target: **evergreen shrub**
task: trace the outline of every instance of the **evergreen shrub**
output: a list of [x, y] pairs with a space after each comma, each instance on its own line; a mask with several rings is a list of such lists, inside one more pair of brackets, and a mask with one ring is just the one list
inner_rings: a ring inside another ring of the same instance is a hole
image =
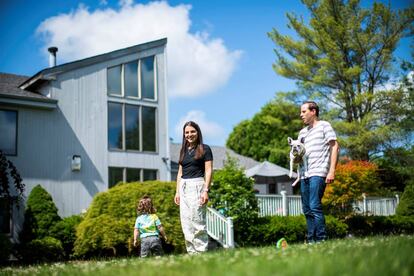
[[20, 253], [23, 258], [23, 262], [30, 263], [40, 263], [47, 262], [60, 261], [64, 259], [64, 250], [61, 241], [55, 238], [49, 236], [39, 239], [35, 239], [27, 243], [22, 249]]
[[0, 254], [0, 263], [4, 263], [7, 262], [12, 251], [12, 245], [10, 241], [9, 237], [2, 233], [0, 233], [0, 249], [1, 247]]
[[179, 216], [179, 208], [175, 205], [174, 200], [176, 186], [175, 182], [146, 181], [148, 182], [140, 182], [119, 184], [105, 192], [100, 193], [95, 196], [84, 218], [77, 228], [74, 250], [74, 256], [82, 258], [86, 258], [100, 256], [112, 256], [135, 255], [139, 249], [133, 247], [133, 232], [135, 220], [137, 216], [136, 209], [137, 204], [140, 198], [146, 195], [151, 197], [167, 236], [169, 239], [163, 250], [167, 253], [179, 253], [184, 252], [185, 246]]
[[20, 234], [20, 242], [24, 244], [29, 242], [35, 239], [41, 239], [50, 236], [50, 232], [52, 228], [55, 224], [61, 220], [58, 214], [58, 210], [50, 194], [43, 188], [39, 184], [32, 189], [27, 200], [26, 204], [26, 208], [24, 216], [24, 221], [23, 228]]
[[348, 225], [349, 229], [349, 233], [355, 236], [385, 235], [398, 234], [410, 234], [414, 233], [414, 217], [402, 216], [394, 215], [396, 216], [368, 216], [357, 215], [346, 218], [344, 222]]
[[70, 258], [73, 253], [74, 243], [76, 239], [76, 227], [79, 225], [83, 218], [82, 215], [74, 215], [64, 218], [53, 226], [51, 230], [51, 236], [61, 241], [65, 254], [65, 258]]
[[396, 211], [397, 215], [404, 216], [414, 216], [414, 180], [409, 181], [406, 186], [402, 195]]

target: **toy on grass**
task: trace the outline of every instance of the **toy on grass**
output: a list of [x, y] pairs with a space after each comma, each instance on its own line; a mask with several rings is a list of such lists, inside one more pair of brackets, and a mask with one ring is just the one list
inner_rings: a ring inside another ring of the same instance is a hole
[[276, 246], [278, 249], [282, 249], [283, 250], [287, 248], [288, 246], [288, 244], [285, 238], [282, 238], [278, 240]]

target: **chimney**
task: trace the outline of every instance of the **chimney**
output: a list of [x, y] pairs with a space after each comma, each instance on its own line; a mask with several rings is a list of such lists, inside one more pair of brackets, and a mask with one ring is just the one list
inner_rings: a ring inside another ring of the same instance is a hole
[[56, 65], [56, 53], [58, 50], [58, 48], [56, 47], [49, 47], [48, 50], [50, 54], [49, 55], [49, 68], [57, 66]]

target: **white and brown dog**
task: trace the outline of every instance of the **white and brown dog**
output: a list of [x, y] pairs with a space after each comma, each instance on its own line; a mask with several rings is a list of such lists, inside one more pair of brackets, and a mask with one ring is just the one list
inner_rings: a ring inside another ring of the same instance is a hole
[[288, 137], [288, 144], [289, 144], [291, 148], [290, 153], [290, 170], [289, 177], [292, 178], [293, 174], [294, 165], [296, 164], [298, 166], [297, 169], [297, 178], [291, 186], [295, 186], [300, 180], [300, 168], [303, 163], [304, 171], [307, 171], [307, 163], [306, 158], [304, 158], [306, 151], [304, 144], [304, 137], [302, 137], [300, 141], [298, 140], [293, 140], [292, 138]]

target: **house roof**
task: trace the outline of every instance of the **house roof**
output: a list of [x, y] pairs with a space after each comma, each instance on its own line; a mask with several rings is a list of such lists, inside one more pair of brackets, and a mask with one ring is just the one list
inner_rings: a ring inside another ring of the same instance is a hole
[[57, 101], [44, 96], [38, 93], [33, 92], [19, 88], [19, 85], [23, 82], [30, 78], [26, 76], [4, 73], [0, 73], [0, 103], [4, 104], [13, 105], [27, 106], [47, 108], [52, 108], [56, 107]]
[[[267, 161], [265, 161], [245, 171], [246, 176], [250, 177], [255, 176], [276, 177], [289, 175], [289, 170], [274, 164]], [[296, 177], [296, 174], [294, 174], [294, 177]]]
[[37, 73], [33, 76], [21, 83], [20, 88], [28, 90], [35, 91], [37, 87], [41, 86], [45, 82], [55, 79], [55, 76], [60, 73], [98, 63], [105, 61], [109, 59], [113, 59], [149, 49], [166, 45], [167, 42], [167, 38], [157, 40], [125, 48], [83, 59], [72, 62], [67, 63], [44, 69]]
[[[246, 169], [253, 167], [261, 163], [253, 159], [236, 153], [232, 150], [225, 147], [219, 146], [210, 146], [213, 154], [213, 169], [216, 170], [223, 168], [228, 154], [232, 157], [237, 159], [240, 166]], [[172, 162], [178, 163], [180, 150], [181, 148], [181, 144], [174, 143], [170, 143], [170, 153]]]

